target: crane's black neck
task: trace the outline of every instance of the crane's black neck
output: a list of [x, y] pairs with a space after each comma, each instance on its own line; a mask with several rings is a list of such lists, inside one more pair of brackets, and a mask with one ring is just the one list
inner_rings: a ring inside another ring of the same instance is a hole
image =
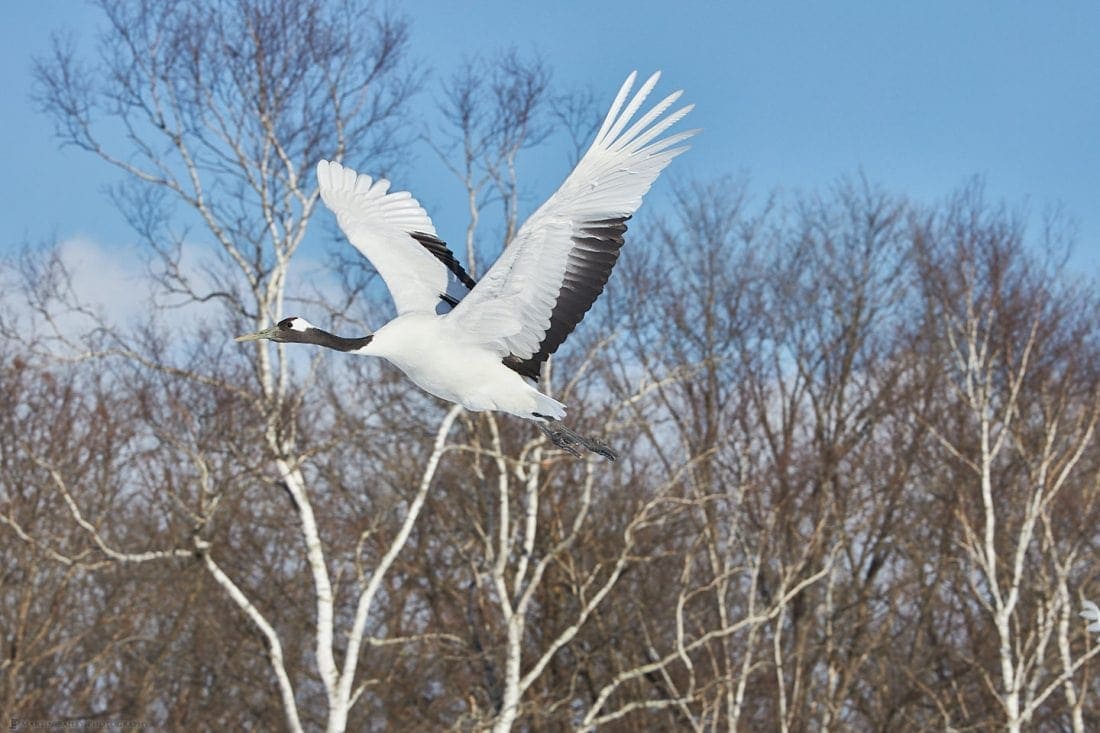
[[300, 332], [301, 342], [314, 344], [341, 351], [348, 352], [362, 348], [372, 341], [373, 335], [351, 338], [338, 336], [317, 328], [310, 328], [304, 331]]

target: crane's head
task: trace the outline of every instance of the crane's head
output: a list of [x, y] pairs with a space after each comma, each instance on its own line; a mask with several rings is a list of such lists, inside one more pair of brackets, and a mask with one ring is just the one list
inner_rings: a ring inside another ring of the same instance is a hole
[[317, 343], [315, 336], [318, 329], [301, 317], [289, 317], [280, 321], [273, 327], [249, 334], [236, 337], [236, 341], [241, 342], [263, 340], [270, 340], [278, 342], [299, 343]]

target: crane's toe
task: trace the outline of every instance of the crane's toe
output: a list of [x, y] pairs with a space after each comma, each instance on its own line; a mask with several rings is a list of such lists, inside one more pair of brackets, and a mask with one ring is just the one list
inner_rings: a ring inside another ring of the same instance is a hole
[[576, 457], [582, 457], [581, 448], [606, 458], [611, 461], [615, 461], [618, 457], [616, 452], [601, 440], [588, 438], [581, 435], [556, 421], [538, 423], [540, 429], [550, 440], [556, 446]]

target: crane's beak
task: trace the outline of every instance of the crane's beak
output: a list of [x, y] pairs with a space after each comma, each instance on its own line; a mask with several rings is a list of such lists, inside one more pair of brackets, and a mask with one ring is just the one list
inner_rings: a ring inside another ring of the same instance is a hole
[[257, 340], [273, 339], [277, 330], [276, 328], [269, 328], [257, 332], [236, 337], [234, 340], [238, 342], [259, 341]]

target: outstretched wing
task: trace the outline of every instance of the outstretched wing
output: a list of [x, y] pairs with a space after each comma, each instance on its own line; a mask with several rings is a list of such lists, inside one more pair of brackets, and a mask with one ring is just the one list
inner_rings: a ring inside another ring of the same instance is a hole
[[335, 215], [340, 226], [349, 240], [372, 264], [387, 285], [399, 314], [410, 312], [438, 312], [442, 303], [445, 311], [460, 302], [475, 284], [458, 262], [446, 244], [438, 238], [431, 220], [419, 203], [407, 192], [387, 193], [390, 183], [384, 179], [376, 180], [337, 163], [322, 160], [318, 165], [317, 172], [322, 200]]
[[623, 244], [626, 225], [659, 173], [687, 146], [676, 146], [698, 130], [659, 137], [692, 109], [690, 105], [665, 114], [682, 93], [678, 91], [666, 97], [634, 123], [630, 123], [659, 78], [659, 72], [650, 77], [624, 107], [636, 76], [632, 72], [620, 89], [592, 145], [556, 193], [533, 214], [473, 291], [447, 316], [481, 343], [497, 350], [505, 364], [527, 377], [537, 380], [540, 366], [575, 328], [603, 290]]

